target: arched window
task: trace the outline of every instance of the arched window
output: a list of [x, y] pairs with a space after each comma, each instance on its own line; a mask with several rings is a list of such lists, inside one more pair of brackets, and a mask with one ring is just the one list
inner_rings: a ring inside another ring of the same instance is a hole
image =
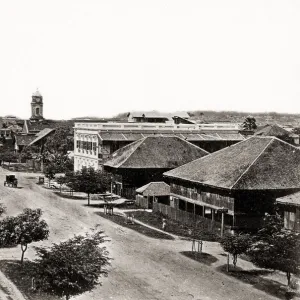
[[39, 115], [40, 113], [40, 108], [38, 106], [36, 109], [36, 115]]

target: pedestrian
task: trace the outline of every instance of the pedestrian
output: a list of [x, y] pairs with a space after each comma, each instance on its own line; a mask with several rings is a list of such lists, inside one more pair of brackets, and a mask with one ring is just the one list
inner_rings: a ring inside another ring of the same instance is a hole
[[166, 230], [167, 222], [165, 218], [163, 218], [162, 223], [162, 228], [165, 232]]

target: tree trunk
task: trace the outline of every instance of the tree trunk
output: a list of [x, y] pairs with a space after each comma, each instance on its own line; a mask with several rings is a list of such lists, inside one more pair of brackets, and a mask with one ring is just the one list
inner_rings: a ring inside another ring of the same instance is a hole
[[22, 253], [21, 258], [21, 266], [23, 263], [24, 259], [24, 255], [27, 249], [27, 244], [23, 245], [22, 243], [21, 245], [21, 249]]
[[90, 206], [90, 194], [88, 192], [88, 206]]
[[288, 286], [290, 286], [291, 280], [291, 273], [290, 272], [286, 272], [287, 279], [288, 283]]
[[233, 262], [234, 268], [236, 268], [237, 260], [237, 255], [235, 255], [237, 254], [233, 255]]
[[68, 295], [66, 295], [66, 300], [69, 300], [70, 298], [70, 296]]
[[229, 264], [230, 256], [228, 252], [227, 259], [227, 272], [229, 272]]

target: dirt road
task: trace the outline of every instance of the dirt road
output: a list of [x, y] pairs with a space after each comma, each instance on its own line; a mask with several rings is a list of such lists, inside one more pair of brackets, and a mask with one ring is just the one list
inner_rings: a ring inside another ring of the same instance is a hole
[[[68, 238], [76, 234], [84, 233], [98, 223], [111, 240], [107, 245], [113, 260], [109, 277], [102, 280], [103, 284], [90, 293], [79, 296], [76, 300], [105, 299], [125, 300], [160, 299], [184, 300], [191, 299], [205, 300], [264, 299], [277, 299], [248, 285], [215, 271], [213, 267], [198, 263], [182, 255], [180, 251], [190, 250], [190, 243], [179, 240], [172, 241], [152, 239], [130, 230], [119, 226], [94, 214], [97, 209], [84, 206], [87, 201], [63, 199], [57, 196], [52, 192], [44, 189], [36, 184], [36, 177], [30, 174], [18, 174], [20, 189], [4, 188], [1, 184], [4, 180], [5, 171], [0, 169], [0, 199], [7, 207], [7, 215], [14, 215], [20, 213], [23, 208], [41, 208], [44, 212], [43, 218], [49, 223], [51, 233], [48, 241], [42, 243], [51, 244]], [[17, 249], [0, 249], [0, 259], [19, 259], [21, 250]], [[30, 246], [25, 257], [33, 259], [34, 253]]]

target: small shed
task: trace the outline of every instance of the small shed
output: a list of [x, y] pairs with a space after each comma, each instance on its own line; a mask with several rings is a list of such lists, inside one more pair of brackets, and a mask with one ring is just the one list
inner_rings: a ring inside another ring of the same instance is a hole
[[279, 207], [280, 211], [284, 218], [284, 227], [289, 230], [300, 232], [300, 192], [299, 192], [279, 198], [276, 200]]
[[169, 205], [170, 187], [169, 185], [164, 182], [160, 181], [162, 182], [151, 182], [137, 189], [136, 190], [136, 204], [141, 207], [147, 209], [152, 209], [153, 205], [153, 202], [163, 203], [164, 204]]

